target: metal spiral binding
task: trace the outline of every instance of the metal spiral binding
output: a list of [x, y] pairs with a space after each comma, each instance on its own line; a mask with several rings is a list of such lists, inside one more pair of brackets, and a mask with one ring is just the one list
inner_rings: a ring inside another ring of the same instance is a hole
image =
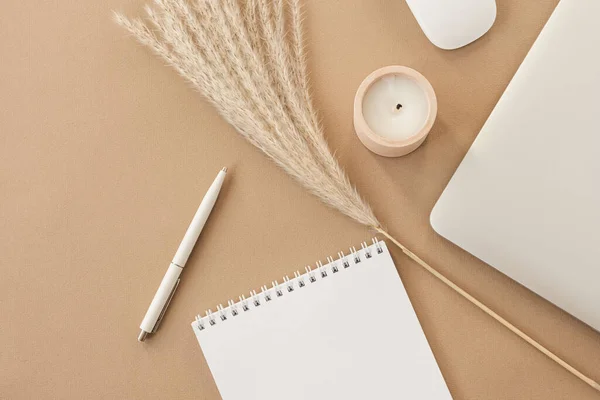
[[327, 279], [331, 276], [360, 263], [365, 259], [371, 259], [374, 255], [374, 250], [378, 255], [384, 251], [380, 241], [373, 237], [370, 247], [366, 242], [361, 243], [361, 249], [357, 251], [356, 247], [350, 247], [349, 254], [345, 255], [343, 251], [338, 252], [338, 259], [334, 260], [331, 256], [327, 257], [327, 264], [323, 265], [321, 261], [317, 261], [314, 269], [306, 265], [304, 273], [294, 271], [294, 277], [284, 276], [282, 285], [277, 280], [271, 281], [271, 288], [264, 284], [258, 294], [256, 290], [251, 291], [248, 298], [244, 295], [239, 296], [239, 301], [229, 300], [226, 307], [219, 303], [215, 313], [210, 309], [205, 311], [205, 316], [197, 315], [195, 324], [200, 331], [212, 326], [222, 323], [254, 308], [258, 308], [278, 297], [282, 297], [287, 294], [292, 294], [296, 291], [316, 282], [321, 279]]

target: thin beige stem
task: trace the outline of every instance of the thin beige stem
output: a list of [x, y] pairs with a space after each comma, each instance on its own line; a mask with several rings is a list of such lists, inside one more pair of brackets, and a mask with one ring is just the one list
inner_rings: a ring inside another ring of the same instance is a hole
[[535, 348], [547, 356], [562, 367], [593, 388], [600, 392], [600, 384], [582, 373], [565, 361], [499, 315], [460, 287], [428, 264], [399, 242], [381, 227], [372, 227], [387, 238], [399, 248], [405, 254], [419, 265], [456, 292], [515, 334]]

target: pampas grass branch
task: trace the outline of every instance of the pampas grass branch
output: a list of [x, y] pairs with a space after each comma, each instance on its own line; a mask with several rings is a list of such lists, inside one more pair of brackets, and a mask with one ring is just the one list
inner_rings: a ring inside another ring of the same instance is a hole
[[247, 140], [262, 151], [297, 181], [326, 204], [359, 223], [375, 230], [387, 238], [420, 266], [464, 298], [586, 383], [600, 391], [600, 386], [490, 309], [420, 258], [394, 238], [380, 223], [369, 205], [359, 194], [330, 150], [311, 99], [302, 26], [302, 12], [300, 0], [155, 0], [153, 6], [146, 6], [144, 18], [130, 19], [115, 13], [115, 20], [139, 41], [165, 60], [184, 78], [210, 101], [225, 119]]

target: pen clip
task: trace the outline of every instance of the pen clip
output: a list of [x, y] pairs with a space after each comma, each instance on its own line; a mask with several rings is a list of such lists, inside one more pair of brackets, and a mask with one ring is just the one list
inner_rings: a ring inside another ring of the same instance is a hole
[[156, 332], [159, 326], [162, 321], [168, 307], [180, 282], [180, 279], [177, 279], [177, 280], [159, 316], [152, 331], [152, 333]]

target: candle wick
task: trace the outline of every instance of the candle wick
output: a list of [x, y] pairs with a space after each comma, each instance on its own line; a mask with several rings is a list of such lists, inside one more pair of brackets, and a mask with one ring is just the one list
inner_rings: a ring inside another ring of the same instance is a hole
[[402, 104], [399, 103], [396, 105], [396, 109], [399, 110], [403, 107]]

